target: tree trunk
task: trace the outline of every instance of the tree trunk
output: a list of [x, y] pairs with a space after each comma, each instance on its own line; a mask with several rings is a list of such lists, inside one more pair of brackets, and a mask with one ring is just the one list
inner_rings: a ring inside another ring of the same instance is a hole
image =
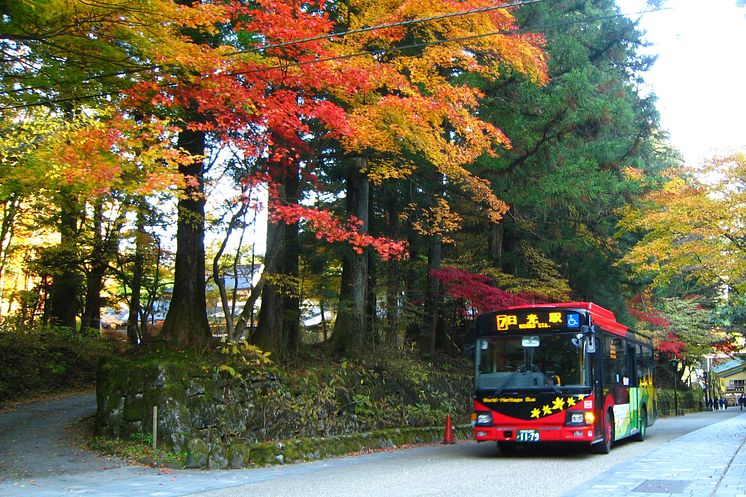
[[79, 303], [81, 281], [78, 269], [77, 234], [79, 212], [76, 201], [70, 193], [63, 190], [60, 194], [60, 220], [59, 224], [60, 240], [55, 271], [53, 275], [49, 296], [48, 316], [50, 324], [76, 329], [76, 318], [80, 302]]
[[145, 213], [141, 207], [137, 214], [135, 240], [135, 251], [133, 265], [133, 273], [131, 285], [131, 290], [129, 312], [127, 324], [127, 336], [128, 340], [132, 345], [136, 345], [140, 343], [144, 337], [145, 328], [141, 328], [139, 325], [141, 310], [141, 295], [144, 277], [145, 249], [146, 234], [145, 231], [146, 222]]
[[375, 256], [373, 250], [366, 250], [367, 260], [367, 270], [366, 307], [365, 311], [366, 325], [365, 329], [367, 334], [365, 338], [370, 344], [377, 345], [381, 343], [381, 338], [378, 331], [377, 310], [377, 301], [376, 297], [377, 287], [377, 268]]
[[[6, 266], [13, 239], [16, 222], [16, 217], [19, 212], [21, 204], [20, 196], [10, 191], [7, 198], [3, 203], [1, 210], [2, 216], [2, 222], [0, 222], [0, 315], [6, 315], [10, 314], [12, 304], [6, 298], [5, 282], [6, 270]], [[3, 307], [7, 302], [7, 308]]]
[[[366, 253], [358, 254], [348, 246], [344, 252], [341, 287], [336, 319], [329, 345], [332, 352], [342, 354], [358, 354], [362, 351], [366, 334], [365, 305], [366, 301], [367, 265], [367, 257]], [[367, 166], [365, 158], [355, 158], [347, 176], [347, 183], [346, 212], [348, 216], [357, 216], [362, 222], [359, 228], [361, 233], [366, 233], [368, 224], [369, 184], [367, 177], [360, 172]]]
[[[204, 196], [203, 159], [196, 158], [190, 163], [179, 167], [180, 173], [190, 180], [178, 202], [177, 243], [173, 294], [161, 333], [164, 339], [176, 345], [187, 346], [205, 346], [212, 337], [207, 317], [205, 291], [204, 211], [205, 200]], [[179, 135], [178, 145], [193, 156], [202, 156], [205, 151], [205, 132], [182, 129]]]
[[264, 351], [272, 352], [275, 357], [281, 356], [283, 351], [283, 300], [280, 288], [273, 281], [280, 277], [283, 268], [281, 263], [284, 259], [285, 243], [285, 224], [268, 221], [267, 228], [267, 249], [265, 257], [265, 266], [261, 281], [262, 287], [258, 284], [255, 291], [261, 292], [261, 304], [256, 332], [252, 338], [252, 342]]
[[[267, 232], [266, 251], [264, 261], [264, 267], [257, 283], [253, 288], [241, 312], [237, 318], [235, 323], [234, 332], [237, 337], [245, 336], [246, 332], [247, 324], [253, 321], [253, 309], [260, 295], [262, 295], [269, 279], [274, 276], [278, 262], [278, 252], [282, 244], [280, 237], [285, 233], [281, 230], [276, 229], [276, 225], [268, 221], [267, 226]], [[253, 336], [248, 338], [253, 340], [257, 333]], [[253, 274], [253, 257], [252, 259], [252, 276]]]
[[322, 331], [323, 340], [325, 343], [328, 339], [328, 331], [326, 319], [325, 314], [325, 302], [323, 298], [319, 302], [320, 311], [320, 315]]
[[431, 275], [431, 271], [440, 267], [441, 261], [442, 243], [439, 237], [434, 237], [429, 240], [428, 253], [427, 282], [426, 288], [425, 309], [425, 342], [426, 346], [424, 350], [432, 356], [435, 352], [437, 343], [438, 321], [439, 280], [435, 278]]
[[[298, 222], [284, 225], [283, 277], [292, 282], [283, 296], [283, 323], [282, 327], [283, 333], [283, 355], [286, 353], [295, 354], [300, 346], [300, 322], [301, 318], [300, 303], [301, 292], [299, 280], [300, 245], [299, 228]], [[286, 202], [296, 204], [300, 201], [300, 184], [299, 171], [292, 171], [287, 177], [285, 182]]]
[[503, 227], [502, 223], [491, 223], [488, 236], [488, 258], [499, 266], [499, 267], [502, 261], [503, 237]]
[[[396, 350], [402, 350], [404, 345], [404, 328], [400, 326], [398, 322], [400, 306], [399, 292], [400, 278], [400, 264], [398, 260], [393, 259], [388, 262], [387, 269], [386, 292], [386, 308], [385, 341], [388, 346], [392, 347]], [[388, 217], [388, 232], [390, 237], [398, 238], [399, 230], [399, 210], [395, 199], [389, 202]]]
[[101, 199], [97, 199], [93, 206], [93, 225], [91, 233], [91, 240], [90, 269], [86, 277], [86, 294], [85, 305], [81, 319], [81, 330], [91, 329], [99, 331], [100, 327], [101, 309], [103, 302], [101, 295], [104, 277], [108, 266], [108, 256], [107, 245], [103, 231], [103, 203]]
[[[219, 291], [220, 299], [225, 321], [227, 337], [232, 340], [235, 338], [233, 319], [233, 305], [229, 302], [228, 295], [225, 284], [225, 279], [220, 266], [220, 260], [224, 253], [231, 235], [236, 224], [243, 216], [247, 208], [247, 204], [242, 204], [238, 211], [232, 215], [222, 242], [220, 247], [214, 257], [212, 265], [212, 276]], [[238, 266], [236, 257], [236, 263], [233, 264], [234, 278], [234, 282], [238, 283]]]

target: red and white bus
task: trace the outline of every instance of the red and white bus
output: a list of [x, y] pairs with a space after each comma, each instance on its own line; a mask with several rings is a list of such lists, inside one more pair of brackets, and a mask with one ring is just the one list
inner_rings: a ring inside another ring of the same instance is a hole
[[590, 302], [517, 306], [481, 314], [476, 321], [474, 412], [472, 418], [475, 439], [480, 442], [495, 441], [502, 452], [511, 452], [521, 445], [551, 442], [587, 445], [599, 453], [609, 453], [615, 441], [628, 437], [643, 440], [648, 429], [657, 418], [657, 400], [653, 382], [654, 366], [652, 343], [650, 339], [617, 322], [612, 312]]

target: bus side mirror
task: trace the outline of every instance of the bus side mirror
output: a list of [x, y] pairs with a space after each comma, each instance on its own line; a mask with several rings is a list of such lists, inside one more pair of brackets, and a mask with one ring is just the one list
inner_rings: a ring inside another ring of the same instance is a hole
[[596, 327], [594, 324], [593, 326], [583, 325], [581, 328], [581, 333], [585, 340], [586, 345], [585, 348], [586, 352], [591, 353], [596, 353], [596, 342], [595, 337]]

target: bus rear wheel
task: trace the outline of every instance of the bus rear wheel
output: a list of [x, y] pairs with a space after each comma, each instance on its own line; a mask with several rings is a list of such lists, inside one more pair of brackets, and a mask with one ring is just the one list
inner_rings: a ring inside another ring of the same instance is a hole
[[604, 426], [603, 431], [604, 433], [603, 440], [593, 446], [594, 452], [600, 454], [608, 454], [611, 450], [613, 446], [614, 436], [614, 430], [613, 415], [607, 410], [604, 420]]

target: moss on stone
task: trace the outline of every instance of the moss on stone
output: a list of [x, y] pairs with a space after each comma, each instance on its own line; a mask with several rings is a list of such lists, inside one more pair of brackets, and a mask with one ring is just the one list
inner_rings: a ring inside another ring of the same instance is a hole
[[185, 466], [188, 468], [203, 468], [207, 466], [209, 453], [209, 449], [206, 443], [201, 438], [191, 438], [187, 444], [186, 450], [187, 454]]
[[244, 443], [237, 442], [231, 444], [227, 450], [227, 454], [228, 464], [230, 468], [237, 469], [245, 467], [250, 464], [250, 448]]
[[[200, 362], [187, 354], [171, 353], [157, 360], [151, 356], [127, 359], [113, 358], [102, 361], [99, 368], [97, 433], [109, 436], [126, 436], [136, 430], [152, 433], [152, 407], [158, 405], [159, 444], [178, 452], [188, 449], [188, 441], [198, 437], [209, 445], [218, 440], [225, 441], [224, 450], [213, 451], [213, 463], [195, 453], [189, 463], [216, 467], [301, 461], [368, 450], [440, 441], [443, 436], [443, 427], [427, 428], [423, 426], [444, 423], [447, 414], [464, 420], [471, 405], [471, 382], [468, 375], [444, 374], [415, 362], [408, 370], [406, 362], [341, 367], [325, 364], [310, 366], [301, 372], [277, 369], [247, 372], [241, 381], [217, 370], [213, 361]], [[253, 440], [286, 440], [279, 447], [271, 443], [243, 445]], [[397, 428], [408, 424], [414, 428]], [[447, 406], [459, 406], [459, 410]]]

